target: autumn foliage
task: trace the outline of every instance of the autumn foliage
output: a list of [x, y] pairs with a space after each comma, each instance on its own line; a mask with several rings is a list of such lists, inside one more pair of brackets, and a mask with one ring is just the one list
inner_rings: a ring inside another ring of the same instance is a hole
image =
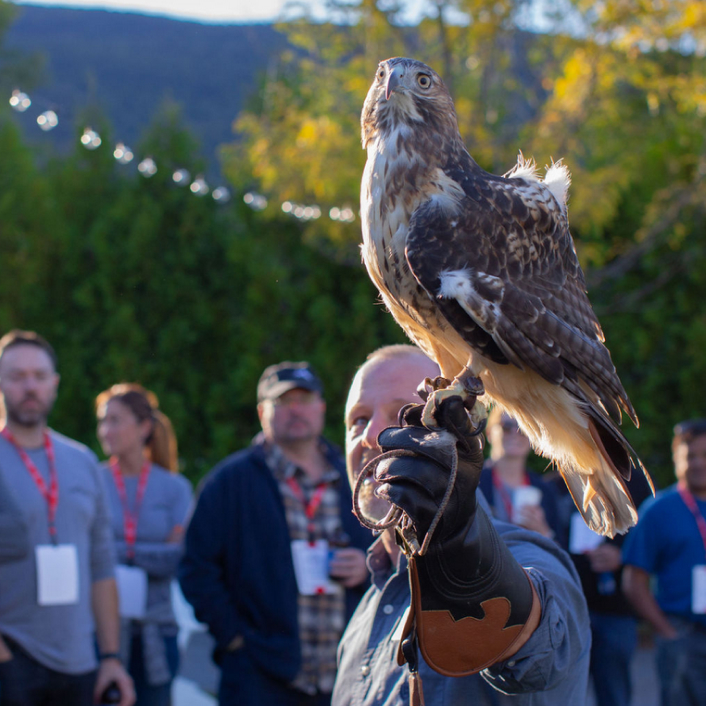
[[[237, 197], [225, 208], [172, 186], [168, 165], [201, 168], [194, 145], [173, 111], [157, 116], [142, 145], [166, 166], [151, 180], [121, 175], [108, 152], [87, 153], [79, 147], [69, 156], [42, 158], [24, 143], [6, 105], [0, 111], [0, 328], [36, 327], [56, 345], [62, 361], [62, 393], [53, 422], [58, 429], [93, 444], [92, 396], [119, 380], [136, 380], [155, 390], [177, 427], [185, 469], [195, 478], [221, 457], [245, 444], [257, 429], [253, 392], [264, 365], [286, 358], [310, 358], [328, 382], [329, 433], [340, 442], [343, 396], [354, 369], [374, 346], [403, 339], [379, 303], [358, 259], [359, 222], [332, 221], [326, 215], [331, 207], [357, 209], [359, 182], [365, 159], [359, 140], [359, 111], [379, 59], [405, 54], [429, 63], [447, 80], [455, 99], [462, 133], [473, 156], [485, 169], [502, 174], [514, 164], [519, 149], [542, 165], [562, 157], [573, 174], [569, 213], [580, 259], [615, 362], [642, 422], [641, 430], [626, 429], [627, 436], [662, 486], [672, 481], [668, 445], [673, 424], [683, 418], [706, 415], [706, 276], [706, 11], [702, 2], [681, 0], [567, 2], [552, 16], [538, 17], [531, 2], [516, 0], [436, 0], [430, 17], [412, 25], [402, 23], [393, 3], [364, 1], [329, 4], [339, 23], [292, 22], [282, 26], [292, 47], [273, 62], [248, 110], [233, 118], [237, 137], [222, 149], [223, 164]], [[281, 213], [284, 200], [320, 206], [323, 217], [303, 223]], [[269, 207], [257, 214], [241, 204], [242, 192], [253, 187], [268, 197]], [[11, 20], [3, 10], [0, 25]]]

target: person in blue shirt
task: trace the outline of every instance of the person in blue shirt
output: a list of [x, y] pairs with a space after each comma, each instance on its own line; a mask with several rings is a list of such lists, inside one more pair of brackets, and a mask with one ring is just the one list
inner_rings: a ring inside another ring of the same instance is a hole
[[[520, 527], [491, 518], [490, 507], [476, 488], [482, 465], [480, 437], [459, 432], [457, 444], [459, 459], [455, 489], [424, 557], [410, 560], [401, 552], [392, 529], [385, 530], [367, 552], [371, 583], [339, 644], [337, 676], [332, 699], [333, 706], [405, 706], [418, 701], [419, 676], [426, 703], [436, 706], [485, 706], [501, 702], [525, 706], [580, 706], [586, 702], [591, 638], [586, 604], [572, 562], [554, 541]], [[409, 345], [386, 346], [372, 353], [355, 375], [348, 397], [345, 416], [347, 473], [365, 519], [383, 520], [393, 502], [413, 520], [421, 542], [447, 484], [449, 431], [431, 432], [419, 425], [418, 405], [407, 410], [402, 426], [397, 426], [400, 408], [419, 400], [414, 389], [423, 378], [438, 376], [438, 368], [418, 349]], [[426, 633], [419, 650], [417, 678], [397, 658], [404, 640], [411, 595], [407, 566], [412, 566], [420, 602], [415, 609], [419, 625], [428, 620], [440, 628], [441, 641]], [[390, 451], [394, 459], [379, 462], [374, 479], [357, 482], [363, 468], [383, 451]], [[485, 621], [499, 604], [505, 605], [510, 617], [499, 620], [499, 631]], [[458, 417], [449, 410], [448, 421], [468, 424], [464, 411]], [[518, 636], [508, 645], [502, 638], [507, 629]], [[483, 680], [495, 687], [488, 700]], [[475, 631], [483, 622], [488, 629], [481, 638]]]
[[[675, 426], [672, 447], [677, 484], [660, 493], [655, 500], [642, 507], [638, 524], [629, 534], [623, 548], [623, 590], [639, 614], [653, 626], [657, 636], [657, 666], [661, 684], [662, 706], [702, 706], [706, 699], [706, 418], [681, 423]], [[653, 576], [656, 580], [653, 592]]]

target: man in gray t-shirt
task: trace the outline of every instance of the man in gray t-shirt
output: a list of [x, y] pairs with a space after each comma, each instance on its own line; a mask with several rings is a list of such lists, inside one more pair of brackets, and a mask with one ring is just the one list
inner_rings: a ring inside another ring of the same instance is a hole
[[[47, 428], [46, 420], [54, 402], [59, 381], [54, 351], [44, 339], [32, 332], [12, 331], [0, 340], [0, 398], [4, 407], [0, 422], [0, 484], [6, 491], [6, 512], [18, 517], [14, 540], [0, 559], [0, 706], [65, 706], [89, 706], [114, 682], [121, 692], [120, 706], [129, 706], [135, 701], [132, 682], [119, 660], [119, 628], [117, 592], [113, 571], [112, 539], [101, 475], [95, 456], [85, 447]], [[97, 665], [94, 634], [101, 654]]]

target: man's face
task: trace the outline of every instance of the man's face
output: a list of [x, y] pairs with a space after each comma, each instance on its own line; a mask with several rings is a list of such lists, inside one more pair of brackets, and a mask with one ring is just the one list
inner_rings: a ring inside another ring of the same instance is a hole
[[19, 344], [6, 349], [0, 360], [0, 388], [8, 420], [16, 424], [27, 427], [34, 427], [45, 422], [53, 406], [56, 396], [59, 379], [49, 355], [38, 346]]
[[673, 454], [676, 475], [679, 480], [684, 480], [692, 493], [698, 497], [706, 497], [706, 435], [702, 434], [690, 440], [679, 443], [675, 448]]
[[275, 400], [265, 400], [258, 405], [258, 413], [263, 431], [267, 440], [278, 445], [285, 445], [315, 440], [321, 435], [324, 426], [325, 412], [325, 403], [319, 393], [300, 388], [296, 388], [286, 392]]
[[[421, 355], [404, 355], [392, 359], [373, 361], [359, 370], [354, 379], [348, 397], [345, 416], [346, 436], [346, 459], [349, 482], [353, 487], [363, 467], [372, 459], [379, 455], [381, 451], [377, 443], [377, 436], [385, 428], [397, 424], [399, 410], [408, 403], [419, 403], [420, 399], [416, 392], [417, 385], [426, 377], [436, 377], [440, 371], [433, 362]], [[360, 491], [360, 507], [367, 518], [377, 521], [384, 519], [390, 504], [374, 495], [375, 482], [367, 479]]]

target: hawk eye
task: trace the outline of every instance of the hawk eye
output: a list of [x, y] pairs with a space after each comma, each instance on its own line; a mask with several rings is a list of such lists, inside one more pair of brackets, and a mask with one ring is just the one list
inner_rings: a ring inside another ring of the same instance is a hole
[[421, 88], [426, 89], [431, 86], [431, 77], [426, 74], [419, 74], [417, 79], [418, 83]]
[[377, 73], [378, 80], [379, 79], [383, 79], [385, 76], [385, 72], [384, 68], [380, 67]]

